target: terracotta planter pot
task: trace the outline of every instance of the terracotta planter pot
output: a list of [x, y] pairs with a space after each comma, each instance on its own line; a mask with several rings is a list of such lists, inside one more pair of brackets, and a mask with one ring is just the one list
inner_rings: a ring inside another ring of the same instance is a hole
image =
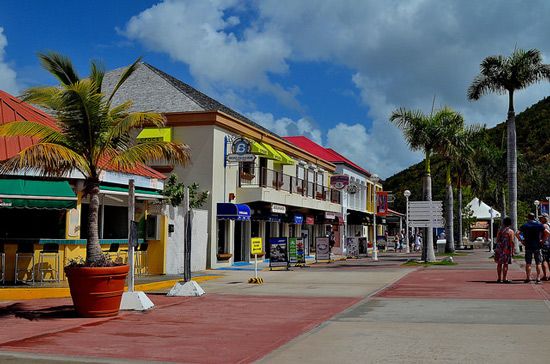
[[101, 317], [116, 316], [119, 311], [121, 299], [124, 288], [126, 277], [129, 271], [129, 265], [121, 265], [123, 266], [105, 267], [66, 267], [65, 271], [69, 284], [71, 295], [75, 309], [80, 317]]

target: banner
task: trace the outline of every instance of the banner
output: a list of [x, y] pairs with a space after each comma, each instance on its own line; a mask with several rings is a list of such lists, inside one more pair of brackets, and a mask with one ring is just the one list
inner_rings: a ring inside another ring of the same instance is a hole
[[296, 241], [296, 265], [301, 264], [305, 265], [306, 261], [305, 244], [303, 239], [301, 238], [297, 238]]
[[317, 261], [322, 260], [330, 260], [330, 251], [329, 238], [327, 237], [317, 237], [316, 240], [316, 259]]
[[345, 187], [349, 185], [349, 176], [347, 175], [334, 175], [330, 176], [330, 186], [335, 189], [340, 190], [344, 189]]
[[287, 238], [269, 238], [270, 248], [270, 267], [288, 267], [288, 255], [287, 242]]
[[292, 264], [297, 262], [297, 239], [299, 239], [294, 237], [288, 239], [289, 243], [289, 263]]
[[359, 244], [359, 239], [354, 237], [349, 237], [347, 238], [346, 239], [346, 251], [347, 257], [358, 257], [359, 255], [359, 247], [358, 242]]
[[549, 214], [549, 202], [547, 201], [542, 201], [540, 205], [541, 214], [544, 213]]
[[379, 216], [386, 216], [388, 212], [388, 192], [384, 191], [379, 191], [377, 192], [376, 193], [376, 202], [377, 200], [376, 207], [376, 214]]

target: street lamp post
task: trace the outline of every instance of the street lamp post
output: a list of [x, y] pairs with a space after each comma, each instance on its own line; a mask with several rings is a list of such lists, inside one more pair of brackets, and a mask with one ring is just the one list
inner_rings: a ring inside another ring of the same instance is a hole
[[540, 201], [539, 200], [535, 200], [534, 202], [535, 208], [535, 213], [537, 220], [538, 218], [538, 208], [540, 204]]
[[489, 209], [490, 217], [490, 252], [492, 253], [494, 252], [493, 247], [493, 229], [494, 215], [494, 211], [492, 207]]
[[373, 206], [374, 206], [373, 231], [374, 240], [373, 243], [373, 260], [378, 261], [377, 237], [376, 219], [377, 213], [376, 189], [376, 184], [379, 180], [379, 177], [375, 174], [371, 176], [371, 180], [374, 184], [374, 191], [373, 198], [374, 202]]
[[410, 253], [409, 234], [409, 210], [408, 212], [409, 206], [409, 198], [411, 194], [412, 193], [408, 190], [404, 190], [404, 195], [406, 199], [406, 230], [405, 239], [406, 249], [406, 253]]

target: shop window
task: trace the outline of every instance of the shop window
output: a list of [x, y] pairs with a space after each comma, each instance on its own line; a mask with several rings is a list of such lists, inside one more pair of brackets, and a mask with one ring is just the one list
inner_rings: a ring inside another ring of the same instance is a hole
[[160, 238], [160, 216], [156, 215], [149, 215], [147, 216], [146, 225], [146, 239], [149, 240], [159, 240]]
[[218, 220], [217, 223], [218, 227], [217, 232], [217, 252], [220, 253], [226, 253], [226, 236], [227, 220]]
[[[56, 210], [50, 209], [46, 210], [34, 209], [12, 209], [0, 208], [0, 239], [37, 239], [41, 238], [60, 239], [65, 239], [65, 234], [66, 210]], [[87, 218], [83, 215], [83, 219]]]

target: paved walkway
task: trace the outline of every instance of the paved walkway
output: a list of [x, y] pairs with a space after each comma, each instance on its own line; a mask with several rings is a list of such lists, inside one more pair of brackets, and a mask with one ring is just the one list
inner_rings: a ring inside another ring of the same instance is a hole
[[163, 288], [149, 294], [156, 305], [155, 309], [145, 312], [125, 312], [112, 319], [83, 319], [75, 317], [69, 299], [31, 300], [16, 302], [0, 302], [0, 361], [27, 363], [73, 361], [103, 362], [150, 361], [197, 363], [247, 363], [257, 361], [264, 363], [304, 362], [309, 363], [373, 363], [476, 362], [493, 363], [528, 361], [534, 363], [549, 363], [550, 348], [546, 345], [550, 327], [550, 283], [539, 285], [521, 283], [523, 276], [520, 265], [511, 266], [512, 285], [494, 284], [494, 266], [482, 250], [455, 258], [459, 265], [424, 268], [413, 268], [400, 266], [408, 257], [403, 254], [383, 254], [379, 263], [364, 259], [321, 264], [284, 271], [260, 272], [267, 284], [253, 285], [245, 283], [252, 273], [247, 271], [215, 271], [222, 277], [200, 283], [208, 295], [196, 298], [165, 297]]

